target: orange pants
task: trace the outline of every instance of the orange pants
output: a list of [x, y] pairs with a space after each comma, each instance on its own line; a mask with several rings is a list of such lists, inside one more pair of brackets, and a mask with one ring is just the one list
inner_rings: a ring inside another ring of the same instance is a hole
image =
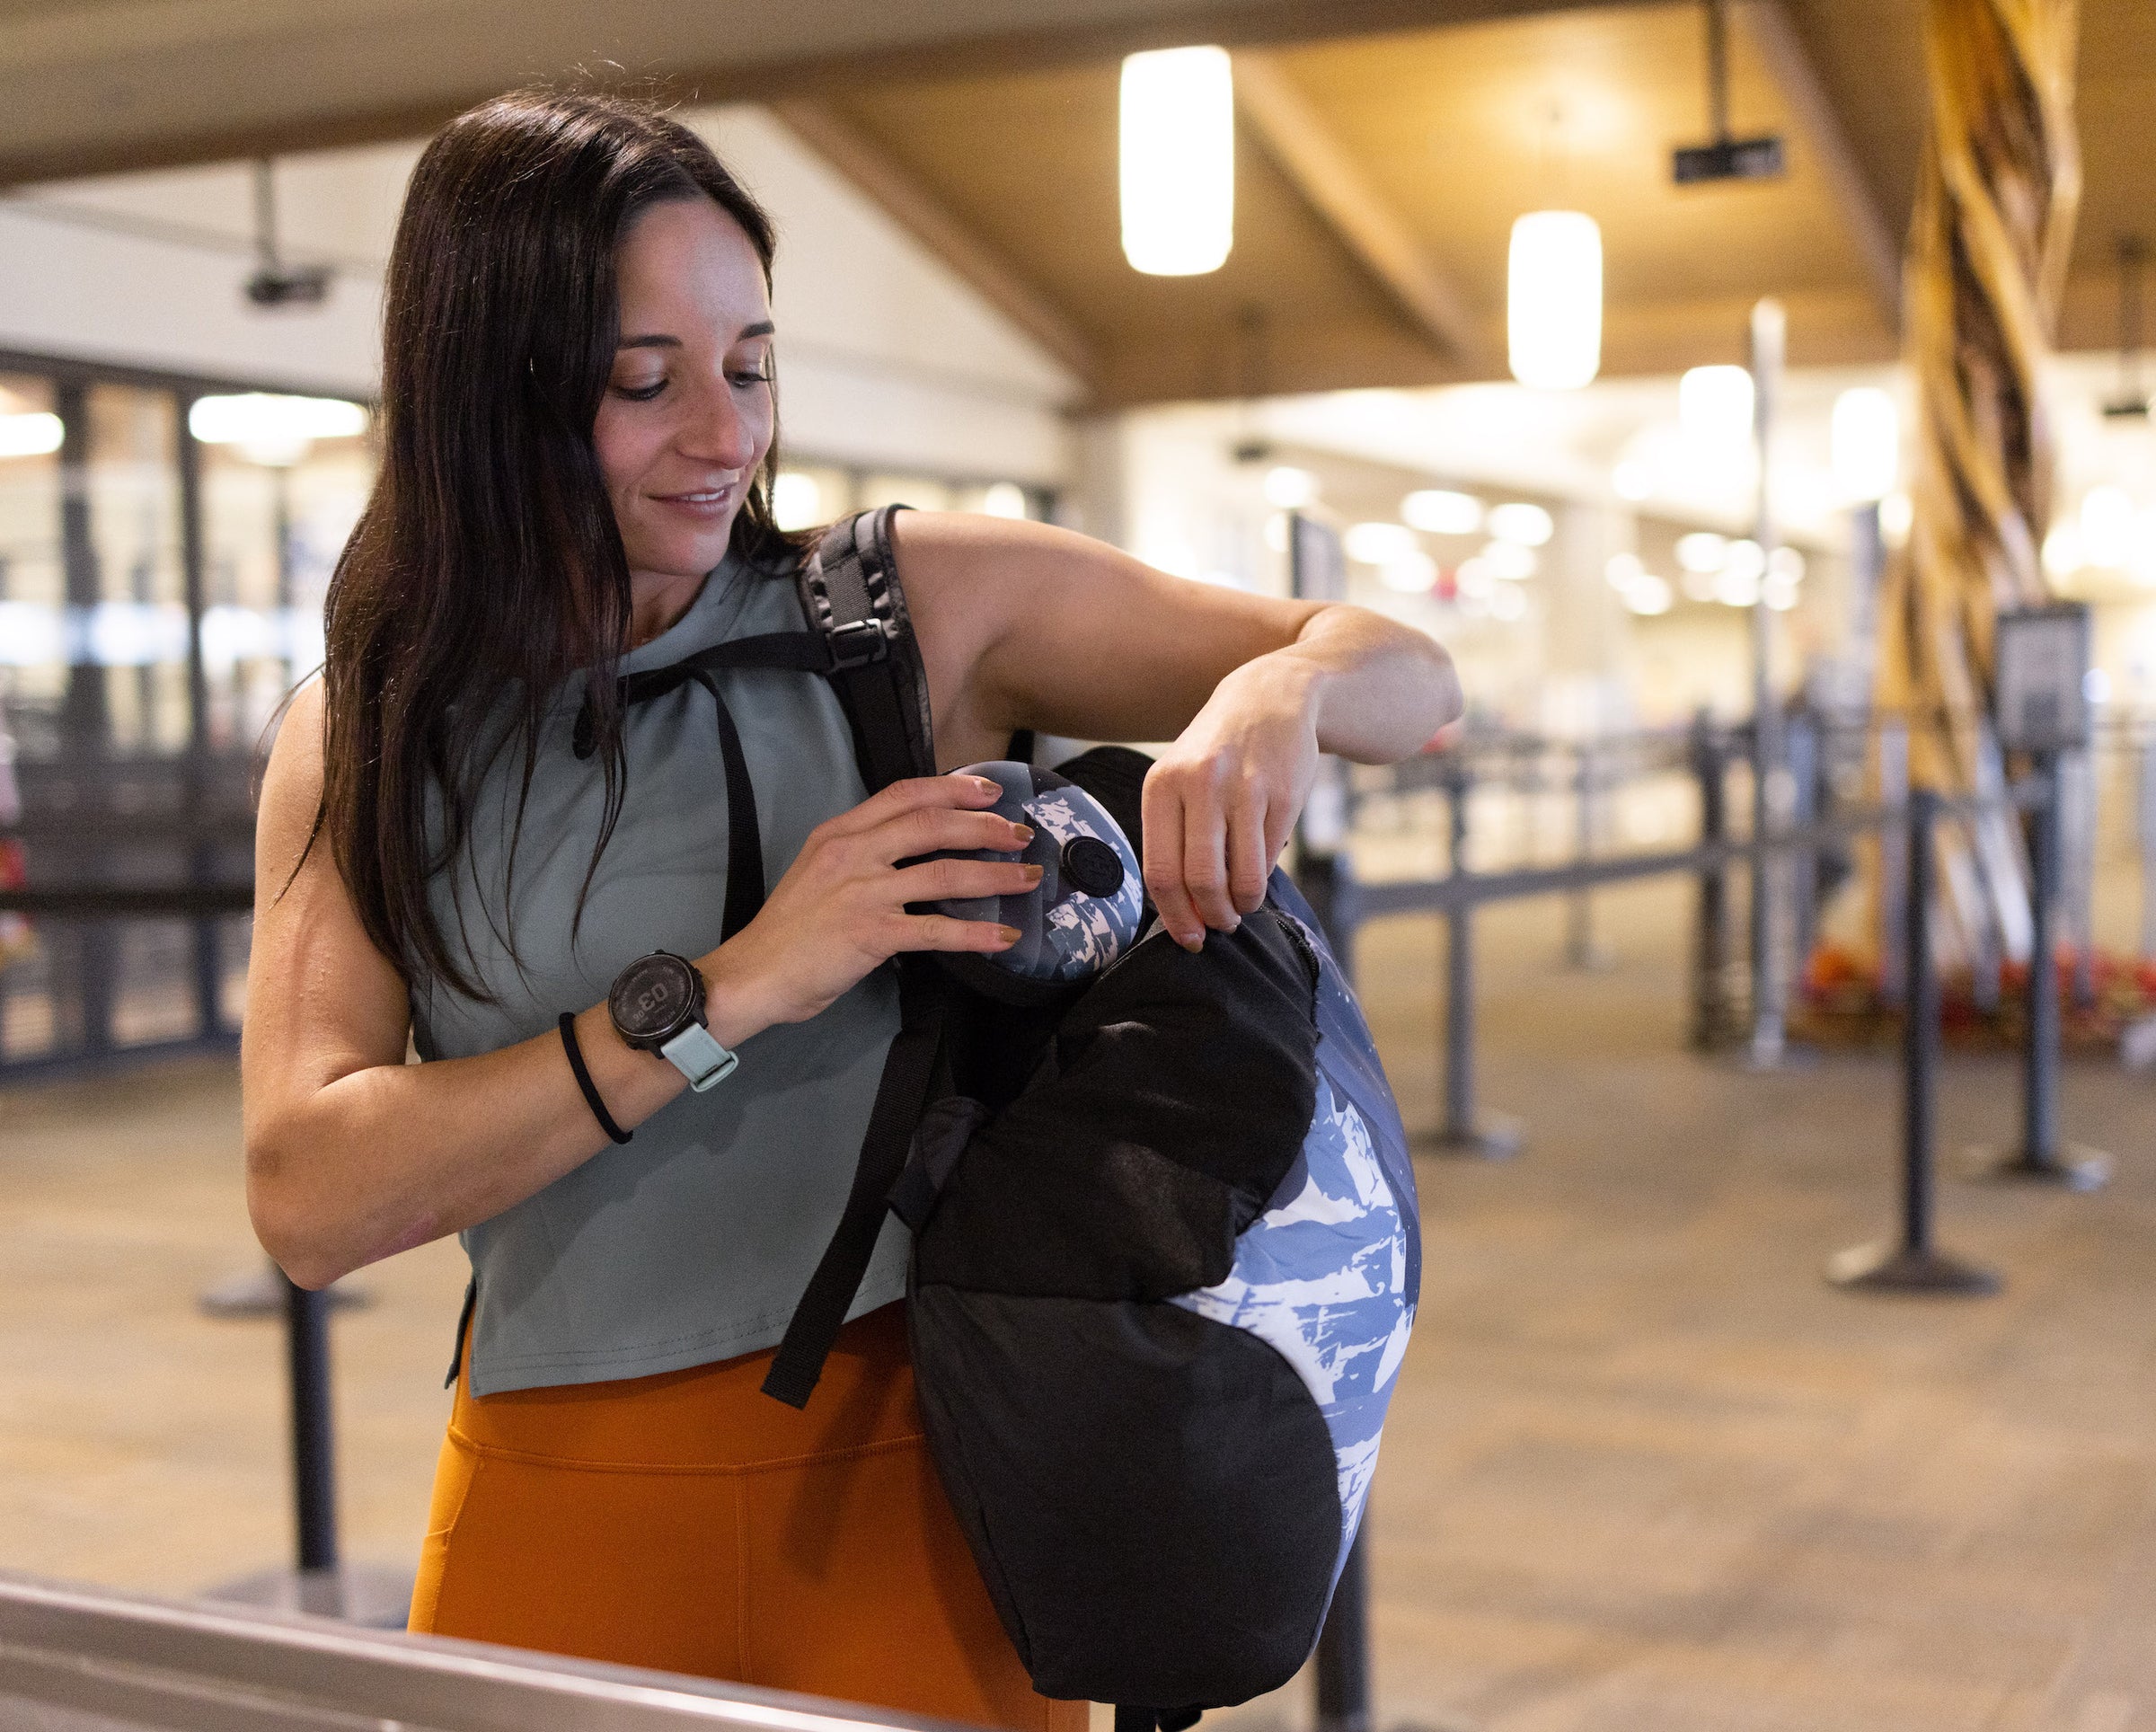
[[902, 1304], [892, 1304], [847, 1325], [805, 1413], [761, 1394], [769, 1352], [658, 1376], [472, 1397], [461, 1377], [439, 1463], [410, 1626], [416, 1630], [773, 1687], [1026, 1732], [1085, 1732], [1087, 1708], [1036, 1694], [998, 1620], [929, 1458], [917, 1412]]

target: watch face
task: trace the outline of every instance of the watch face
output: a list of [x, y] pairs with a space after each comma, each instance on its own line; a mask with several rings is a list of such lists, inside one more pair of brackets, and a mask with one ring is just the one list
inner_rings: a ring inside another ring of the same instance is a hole
[[686, 1021], [694, 997], [694, 970], [684, 959], [667, 953], [653, 953], [633, 962], [618, 976], [609, 994], [609, 1011], [617, 1030], [631, 1042], [648, 1041], [676, 1032]]

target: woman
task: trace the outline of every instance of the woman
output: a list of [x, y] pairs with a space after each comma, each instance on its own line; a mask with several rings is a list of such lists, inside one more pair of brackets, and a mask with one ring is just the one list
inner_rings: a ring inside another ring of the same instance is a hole
[[[648, 109], [594, 95], [520, 94], [475, 108], [435, 138], [414, 172], [389, 269], [381, 478], [331, 587], [326, 678], [296, 698], [270, 762], [260, 824], [258, 911], [243, 1063], [251, 1213], [265, 1245], [306, 1286], [454, 1231], [471, 1251], [477, 1292], [413, 1609], [414, 1628], [747, 1681], [1011, 1728], [1076, 1728], [1084, 1710], [1035, 1696], [1002, 1631], [923, 1451], [903, 1336], [904, 1234], [888, 1229], [815, 1401], [800, 1413], [755, 1393], [773, 1346], [840, 1210], [897, 1009], [888, 961], [901, 950], [999, 950], [1005, 928], [906, 913], [908, 902], [1023, 889], [1037, 869], [975, 860], [896, 866], [932, 850], [1014, 850], [1023, 839], [973, 778], [913, 779], [866, 798], [836, 700], [819, 679], [774, 671], [721, 675], [761, 807], [768, 900], [722, 942], [727, 824], [713, 708], [694, 687], [624, 711], [614, 678], [747, 633], [802, 629], [791, 571], [801, 551], [770, 518], [775, 440], [770, 223], [694, 134]], [[1044, 526], [919, 512], [897, 519], [897, 563], [924, 659], [941, 765], [999, 757], [1014, 730], [1173, 741], [1145, 787], [1145, 877], [1166, 925], [1191, 949], [1256, 906], [1322, 750], [1374, 762], [1412, 752], [1459, 706], [1447, 660], [1432, 642], [1357, 610], [1267, 600], [1165, 578], [1104, 546]], [[734, 1074], [624, 1040], [605, 1000], [618, 970], [657, 950], [694, 963], [710, 1043], [739, 1056]], [[596, 750], [579, 757], [571, 733], [588, 691]]]

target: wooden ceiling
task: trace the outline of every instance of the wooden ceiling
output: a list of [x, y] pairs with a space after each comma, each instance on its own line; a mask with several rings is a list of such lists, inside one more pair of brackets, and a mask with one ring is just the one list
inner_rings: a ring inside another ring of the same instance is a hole
[[[1346, 386], [1409, 385], [1504, 376], [1504, 270], [1510, 223], [1524, 209], [1583, 208], [1601, 222], [1605, 245], [1604, 376], [1655, 374], [1741, 357], [1748, 306], [1771, 293], [1789, 306], [1792, 360], [1822, 365], [1889, 359], [1896, 352], [1897, 276], [1923, 129], [1922, 0], [1740, 0], [1732, 7], [1731, 118], [1737, 134], [1782, 134], [1789, 168], [1777, 181], [1679, 188], [1670, 181], [1670, 150], [1708, 133], [1702, 7], [1681, 3], [1577, 8], [1238, 51], [1237, 245], [1222, 270], [1199, 278], [1146, 278], [1123, 264], [1117, 231], [1114, 61], [848, 89], [781, 107], [800, 133], [906, 219], [926, 212], [924, 233], [962, 237], [947, 256], [985, 260], [1007, 307], [1066, 358], [1105, 405]], [[2116, 237], [2156, 225], [2156, 155], [2141, 144], [2156, 95], [2156, 7], [2143, 0], [2086, 0], [2081, 89], [2087, 188], [2062, 340], [2071, 348], [2108, 347], [2116, 331]]]
[[[1763, 293], [1786, 302], [1796, 362], [1886, 360], [1895, 352], [1895, 279], [1924, 123], [1920, 0], [1733, 0], [1731, 117], [1737, 132], [1783, 134], [1789, 170], [1774, 181], [1675, 188], [1668, 153], [1708, 133], [1702, 6], [1694, 0], [1577, 6], [1557, 0], [944, 0], [899, 7], [866, 0], [435, 0], [421, 13], [383, 0], [0, 0], [0, 181], [399, 136], [426, 128], [483, 92], [606, 57], [693, 101], [759, 99], [1065, 361], [1100, 405], [1504, 376], [1504, 263], [1510, 222], [1524, 209], [1573, 205], [1600, 220], [1605, 244], [1604, 376], [1655, 374], [1740, 355], [1746, 308]], [[1236, 246], [1220, 272], [1180, 280], [1138, 276], [1120, 255], [1116, 188], [1117, 64], [1127, 50], [1191, 40], [1220, 40], [1236, 52], [1239, 118]], [[2116, 323], [2116, 240], [2156, 227], [2156, 155], [2143, 143], [2156, 102], [2156, 3], [2083, 0], [2080, 105], [2087, 189], [2062, 339], [2070, 348], [2108, 347]]]
[[[1108, 402], [1245, 394], [1348, 384], [1411, 384], [1503, 375], [1506, 252], [1512, 219], [1538, 206], [1577, 206], [1596, 216], [1605, 234], [1605, 371], [1639, 374], [1738, 356], [1747, 306], [1764, 292], [1789, 302], [1799, 356], [1822, 360], [1867, 359], [1892, 352], [1890, 286], [1874, 281], [1812, 141], [1792, 135], [1789, 173], [1775, 182], [1675, 189], [1669, 180], [1669, 148], [1706, 133], [1701, 9], [1682, 4], [1586, 11], [1303, 45], [1241, 56], [1235, 249], [1221, 271], [1193, 278], [1144, 278], [1119, 252], [1116, 182], [1117, 69], [1114, 63], [858, 91], [780, 110], [844, 167], [880, 161], [1030, 284], [1074, 338], [1059, 343]], [[1309, 169], [1313, 139], [1460, 311], [1453, 330], [1433, 330], [1325, 208], [1329, 183]], [[1795, 119], [1751, 31], [1733, 41], [1732, 116], [1739, 130], [1795, 133]], [[1252, 63], [1270, 97], [1286, 91], [1288, 119], [1250, 100]]]

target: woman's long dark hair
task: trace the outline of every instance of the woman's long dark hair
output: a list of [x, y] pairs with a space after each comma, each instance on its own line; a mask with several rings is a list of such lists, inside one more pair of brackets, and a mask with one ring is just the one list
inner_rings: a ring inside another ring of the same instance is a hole
[[[425, 149], [408, 188], [388, 267], [384, 311], [381, 473], [328, 589], [323, 795], [319, 821], [370, 939], [410, 978], [433, 977], [470, 996], [488, 995], [432, 915], [427, 885], [467, 842], [479, 780], [491, 756], [476, 739], [482, 722], [507, 725], [492, 746], [522, 755], [522, 789], [528, 792], [541, 722], [554, 687], [575, 669], [588, 667], [606, 796], [591, 864], [613, 831], [623, 797], [622, 721], [613, 672], [629, 637], [632, 596], [627, 562], [595, 453], [592, 430], [614, 367], [618, 331], [615, 246], [632, 218], [655, 203], [708, 196], [742, 227], [769, 275], [775, 235], [766, 213], [688, 128], [647, 105], [603, 94], [528, 90], [482, 103], [448, 125]], [[741, 505], [731, 544], [748, 561], [777, 567], [795, 548], [771, 515], [776, 439]]]

